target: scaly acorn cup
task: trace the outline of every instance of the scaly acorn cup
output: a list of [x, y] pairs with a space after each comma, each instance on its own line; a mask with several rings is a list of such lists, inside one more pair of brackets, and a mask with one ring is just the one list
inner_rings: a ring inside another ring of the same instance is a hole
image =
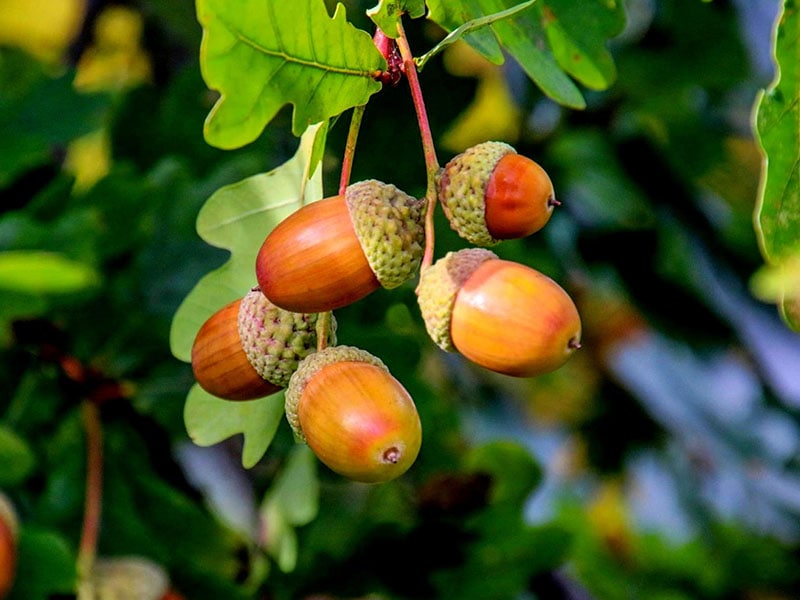
[[497, 372], [518, 377], [527, 377], [552, 371], [563, 365], [580, 345], [581, 325], [579, 314], [570, 296], [553, 280], [530, 267], [500, 259], [490, 250], [472, 248], [449, 253], [422, 273], [418, 290], [418, 302], [428, 333], [436, 344], [446, 351], [457, 351], [476, 364]]
[[549, 221], [554, 207], [559, 204], [555, 199], [553, 185], [547, 173], [534, 161], [517, 153], [513, 147], [505, 143], [489, 141], [479, 144], [454, 157], [438, 174], [437, 183], [439, 198], [451, 226], [461, 237], [478, 246], [491, 246], [502, 240], [526, 237], [539, 230]]
[[[301, 360], [316, 350], [317, 342], [316, 326], [317, 314], [294, 313], [275, 306], [255, 287], [242, 298], [227, 305], [210, 317], [199, 330], [192, 347], [192, 366], [196, 380], [203, 389], [218, 397], [231, 400], [248, 400], [267, 396], [286, 387], [292, 374]], [[335, 343], [335, 321], [333, 317], [329, 343]]]
[[388, 481], [402, 475], [415, 461], [421, 445], [421, 424], [414, 402], [403, 386], [390, 373], [382, 361], [364, 350], [347, 346], [333, 346], [308, 356], [293, 375], [286, 391], [286, 416], [298, 439], [306, 442], [320, 460], [332, 470], [352, 480], [371, 483]]
[[256, 276], [263, 294], [277, 306], [294, 312], [324, 312], [345, 306], [366, 296], [380, 287], [390, 289], [400, 285], [415, 275], [422, 257], [424, 242], [424, 201], [413, 198], [391, 185], [374, 180], [367, 180], [349, 186], [344, 194], [324, 199], [304, 206], [282, 221], [265, 239], [256, 259]]

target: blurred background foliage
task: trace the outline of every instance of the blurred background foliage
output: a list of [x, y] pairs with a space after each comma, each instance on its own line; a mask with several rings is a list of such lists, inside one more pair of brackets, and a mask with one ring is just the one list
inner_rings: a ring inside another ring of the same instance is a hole
[[[426, 435], [419, 461], [402, 480], [377, 486], [348, 483], [319, 466], [282, 423], [266, 456], [251, 470], [241, 468], [238, 438], [204, 449], [188, 441], [182, 415], [192, 370], [169, 354], [169, 324], [177, 306], [201, 276], [225, 262], [226, 254], [201, 242], [194, 227], [198, 210], [215, 189], [284, 163], [297, 149], [286, 110], [253, 145], [226, 153], [205, 144], [201, 123], [215, 100], [200, 78], [197, 57], [201, 34], [191, 1], [0, 0], [0, 487], [19, 517], [19, 557], [11, 599], [72, 598], [85, 495], [86, 447], [80, 407], [88, 402], [101, 406], [104, 455], [103, 510], [98, 552], [103, 558], [136, 557], [171, 584], [153, 598], [218, 598], [667, 599], [787, 600], [800, 597], [800, 339], [750, 293], [750, 279], [761, 263], [752, 223], [762, 160], [753, 138], [751, 112], [758, 93], [774, 76], [769, 42], [778, 0], [627, 0], [625, 30], [611, 42], [618, 80], [607, 92], [586, 91], [587, 110], [565, 110], [543, 96], [512, 61], [493, 67], [460, 43], [427, 64], [421, 78], [441, 163], [474, 142], [505, 139], [548, 168], [563, 206], [540, 235], [496, 247], [500, 255], [535, 267], [557, 278], [575, 297], [584, 321], [584, 348], [559, 372], [525, 381], [492, 375], [435, 348], [425, 335], [410, 284], [337, 311], [340, 343], [359, 345], [381, 357], [416, 399]], [[424, 160], [405, 83], [375, 95], [367, 108], [352, 179], [384, 179], [415, 195], [424, 194]], [[324, 190], [335, 191], [347, 127], [343, 118], [330, 129]], [[442, 31], [421, 21], [407, 25], [413, 49], [420, 55], [441, 39]], [[436, 254], [464, 246], [440, 218]], [[348, 16], [357, 26], [372, 30], [364, 12], [373, 2], [348, 1]]]

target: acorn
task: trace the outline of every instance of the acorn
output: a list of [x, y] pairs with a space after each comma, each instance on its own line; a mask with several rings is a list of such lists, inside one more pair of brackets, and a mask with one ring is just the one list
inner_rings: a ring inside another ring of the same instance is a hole
[[[192, 349], [192, 367], [196, 380], [203, 389], [217, 397], [230, 400], [250, 400], [270, 395], [286, 387], [300, 360], [316, 350], [317, 344], [316, 322], [318, 314], [293, 313], [275, 306], [255, 287], [242, 298], [230, 303], [212, 315], [198, 331]], [[335, 343], [335, 321], [333, 317], [329, 343]]]
[[557, 369], [580, 347], [581, 325], [579, 314], [570, 296], [553, 280], [532, 268], [502, 259], [488, 249], [472, 248], [449, 253], [423, 272], [418, 289], [418, 302], [428, 333], [436, 344], [446, 351], [457, 351], [474, 363], [496, 372], [519, 377], [529, 377]]
[[505, 143], [490, 141], [475, 145], [453, 158], [437, 175], [437, 188], [440, 201], [451, 226], [461, 237], [478, 246], [491, 246], [503, 240], [525, 237], [540, 230], [549, 220], [555, 206], [559, 204], [555, 197], [553, 185], [545, 170], [533, 160], [517, 153], [513, 147]]
[[277, 306], [293, 312], [323, 312], [343, 307], [364, 297], [381, 287], [389, 289], [397, 287], [415, 275], [422, 257], [424, 242], [424, 201], [413, 198], [392, 185], [373, 180], [367, 180], [349, 186], [344, 193], [303, 206], [277, 225], [263, 242], [256, 259], [256, 277], [263, 294]]
[[19, 530], [18, 518], [15, 510], [9, 499], [4, 494], [0, 493], [0, 598], [5, 598], [13, 586], [16, 572]]
[[415, 461], [421, 445], [421, 423], [413, 400], [401, 383], [394, 378], [381, 360], [366, 351], [351, 346], [332, 346], [305, 358], [291, 379], [286, 392], [286, 416], [298, 440], [306, 442], [319, 459], [332, 470], [352, 480], [370, 483], [389, 481], [402, 475]]

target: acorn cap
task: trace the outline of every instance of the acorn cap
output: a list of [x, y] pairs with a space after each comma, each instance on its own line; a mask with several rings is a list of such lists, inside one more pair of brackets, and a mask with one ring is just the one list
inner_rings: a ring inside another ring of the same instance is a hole
[[[249, 361], [260, 377], [280, 387], [286, 387], [292, 374], [302, 359], [316, 351], [317, 343], [316, 325], [318, 313], [297, 313], [284, 310], [275, 306], [257, 288], [253, 288], [242, 300], [238, 316], [238, 330], [243, 349]], [[335, 343], [335, 320], [332, 316], [329, 343]]]
[[451, 352], [457, 351], [450, 336], [450, 323], [454, 304], [459, 290], [477, 268], [485, 261], [498, 258], [496, 254], [488, 250], [480, 248], [470, 248], [454, 252], [450, 252], [422, 272], [417, 293], [420, 310], [428, 333], [433, 341], [442, 349]]
[[371, 268], [381, 286], [388, 289], [395, 288], [414, 276], [421, 262], [424, 240], [424, 214], [425, 202], [409, 196], [394, 186], [375, 180], [365, 180], [349, 186], [345, 193], [345, 199], [356, 234]]
[[488, 141], [471, 147], [448, 162], [437, 178], [437, 185], [439, 192], [439, 198], [446, 216], [452, 227], [461, 237], [476, 245], [487, 246], [497, 244], [500, 240], [493, 238], [486, 225], [485, 216], [485, 193], [490, 178], [497, 164], [503, 156], [517, 151], [511, 146], [502, 142]]
[[339, 362], [363, 362], [380, 368], [389, 372], [385, 364], [378, 358], [366, 351], [356, 347], [348, 346], [330, 346], [320, 351], [313, 353], [303, 360], [289, 381], [285, 394], [285, 409], [286, 417], [298, 440], [306, 442], [300, 425], [298, 415], [298, 408], [299, 402], [307, 383], [321, 370], [328, 365]]

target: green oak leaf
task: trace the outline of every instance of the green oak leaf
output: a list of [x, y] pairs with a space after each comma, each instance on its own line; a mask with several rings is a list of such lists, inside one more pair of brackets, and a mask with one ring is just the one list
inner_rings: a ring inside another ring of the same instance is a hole
[[[757, 211], [756, 229], [764, 258], [768, 264], [792, 266], [800, 257], [800, 59], [800, 14], [794, 2], [786, 2], [775, 35], [775, 55], [779, 70], [776, 80], [761, 97], [758, 105], [756, 122], [758, 139], [765, 154], [765, 168]], [[784, 318], [793, 329], [800, 331], [800, 291], [787, 285], [777, 299]]]
[[25, 480], [32, 472], [36, 464], [36, 457], [28, 442], [14, 431], [4, 425], [0, 425], [0, 464], [5, 465], [0, 472], [0, 486], [7, 487], [17, 485]]
[[575, 2], [575, 0], [546, 0], [546, 6], [543, 10], [543, 21], [548, 41], [558, 64], [569, 74], [590, 89], [601, 90], [608, 88], [616, 77], [616, 68], [612, 56], [605, 45], [607, 40], [619, 34], [625, 26], [625, 14], [622, 2]]
[[204, 31], [200, 50], [201, 70], [208, 87], [219, 92], [220, 97], [206, 119], [204, 134], [209, 144], [226, 149], [240, 147], [254, 140], [285, 104], [293, 104], [293, 132], [298, 136], [311, 124], [324, 121], [368, 100], [382, 86], [372, 78], [375, 72], [386, 68], [386, 62], [375, 47], [369, 34], [347, 22], [344, 5], [338, 4], [333, 19], [329, 16], [322, 0], [197, 0], [197, 15]]
[[[453, 32], [464, 23], [481, 17], [487, 14], [482, 6], [481, 0], [458, 0], [454, 1], [436, 0], [426, 0], [429, 9], [428, 18], [449, 32]], [[504, 62], [503, 52], [494, 33], [488, 28], [480, 28], [464, 36], [465, 41], [491, 62], [498, 65]]]
[[64, 594], [74, 593], [76, 584], [75, 559], [71, 544], [58, 532], [33, 525], [23, 525], [20, 531], [15, 583], [7, 600], [46, 600]]
[[420, 71], [424, 67], [425, 63], [448, 46], [454, 43], [471, 32], [487, 26], [496, 21], [507, 18], [515, 14], [532, 6], [535, 0], [530, 0], [503, 11], [468, 21], [464, 23], [452, 31], [432, 49], [415, 61]]
[[[463, 38], [492, 63], [503, 63], [503, 49], [512, 56], [547, 96], [563, 105], [574, 108], [585, 108], [585, 103], [582, 94], [570, 76], [592, 89], [606, 89], [615, 78], [615, 70], [611, 56], [605, 47], [606, 40], [619, 32], [624, 24], [624, 11], [621, 2], [601, 2], [597, 0], [578, 2], [571, 0], [537, 0], [531, 9], [516, 17], [499, 20], [484, 28], [469, 33]], [[518, 4], [509, 0], [428, 0], [429, 18], [451, 33], [465, 22], [509, 9]]]
[[231, 251], [230, 259], [218, 269], [204, 276], [183, 301], [173, 318], [170, 334], [171, 351], [176, 358], [185, 362], [191, 362], [191, 348], [198, 330], [213, 313], [228, 303], [241, 297], [255, 284], [255, 259], [264, 238], [278, 223], [302, 205], [323, 198], [321, 170], [317, 168], [327, 129], [326, 124], [312, 126], [302, 137], [297, 151], [293, 158], [270, 172], [256, 175], [217, 190], [207, 201], [198, 215], [197, 232], [208, 244]]
[[412, 19], [421, 17], [425, 15], [426, 9], [424, 0], [381, 0], [376, 6], [366, 11], [367, 14], [381, 31], [387, 36], [393, 38], [397, 38], [399, 34], [397, 27], [397, 23], [403, 14], [407, 14]]
[[310, 448], [304, 444], [298, 444], [293, 449], [286, 464], [265, 497], [260, 510], [261, 517], [269, 534], [264, 541], [268, 553], [275, 560], [282, 571], [289, 572], [295, 569], [298, 555], [298, 542], [295, 528], [308, 524], [318, 515], [320, 488], [317, 473], [317, 460]]
[[[197, 227], [199, 235], [210, 244], [231, 251], [230, 259], [219, 268], [203, 277], [184, 300], [173, 317], [170, 339], [172, 355], [185, 362], [190, 362], [192, 344], [199, 328], [215, 311], [246, 293], [255, 283], [255, 258], [265, 236], [282, 220], [302, 205], [320, 199], [322, 195], [321, 171], [318, 167], [320, 149], [327, 131], [327, 124], [319, 124], [312, 127], [302, 136], [298, 150], [292, 159], [270, 172], [253, 176], [220, 189], [211, 196], [198, 214]], [[184, 409], [184, 421], [190, 437], [199, 445], [211, 445], [238, 433], [244, 434], [243, 464], [247, 467], [254, 465], [267, 449], [283, 414], [282, 394], [245, 402], [231, 402], [214, 397], [195, 385], [189, 392]]]
[[196, 383], [188, 394], [184, 408], [184, 420], [187, 432], [194, 443], [200, 446], [211, 446], [240, 433], [244, 436], [242, 455], [242, 465], [247, 468], [254, 466], [266, 452], [284, 415], [284, 398], [282, 392], [260, 399], [245, 401], [231, 401], [220, 399], [206, 392]]

